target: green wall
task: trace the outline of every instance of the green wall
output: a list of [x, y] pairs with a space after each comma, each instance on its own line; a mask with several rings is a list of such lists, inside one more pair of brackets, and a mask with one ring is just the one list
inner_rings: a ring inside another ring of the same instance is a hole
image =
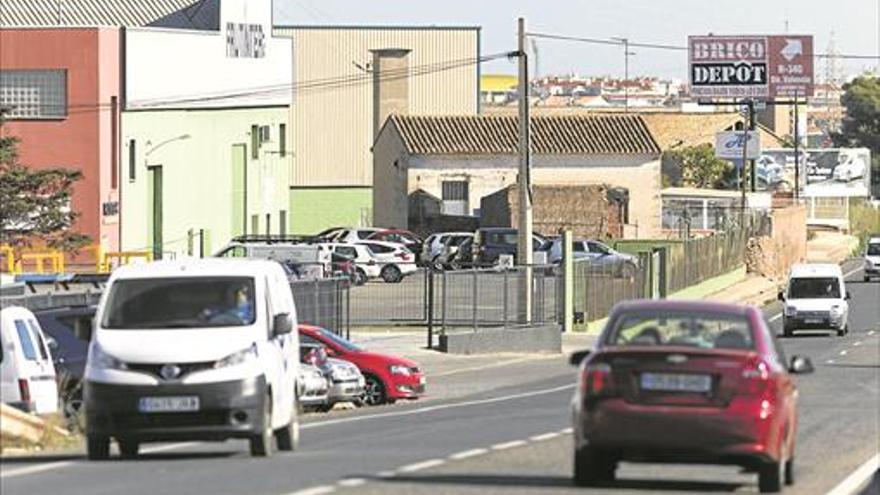
[[372, 190], [368, 188], [291, 188], [289, 192], [290, 204], [290, 227], [292, 232], [298, 234], [314, 234], [331, 227], [342, 226], [361, 226], [361, 220], [363, 216], [368, 222], [372, 222]]

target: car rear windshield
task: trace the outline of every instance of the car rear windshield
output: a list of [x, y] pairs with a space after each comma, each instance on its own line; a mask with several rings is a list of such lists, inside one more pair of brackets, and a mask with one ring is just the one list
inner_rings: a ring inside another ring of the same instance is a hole
[[880, 256], [880, 242], [876, 242], [878, 243], [872, 243], [868, 245], [867, 250], [867, 255], [874, 256]]
[[754, 340], [751, 325], [745, 315], [702, 312], [645, 311], [624, 314], [615, 319], [612, 330], [608, 334], [605, 344], [615, 346], [681, 346], [711, 349], [737, 349], [750, 350], [754, 349]]
[[835, 299], [840, 298], [840, 285], [837, 278], [833, 277], [812, 277], [808, 278], [793, 278], [790, 283], [788, 297], [794, 299], [819, 299], [828, 298]]
[[250, 277], [182, 277], [178, 278], [162, 278], [117, 280], [112, 284], [102, 319], [102, 327], [110, 329], [155, 329], [246, 326], [255, 322], [254, 278]]

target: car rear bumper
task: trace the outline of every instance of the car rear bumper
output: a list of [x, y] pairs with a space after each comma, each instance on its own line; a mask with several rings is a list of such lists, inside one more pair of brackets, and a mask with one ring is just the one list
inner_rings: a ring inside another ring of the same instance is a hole
[[[264, 376], [241, 380], [200, 384], [122, 385], [86, 381], [84, 385], [84, 395], [88, 435], [131, 438], [141, 441], [224, 440], [230, 438], [245, 438], [261, 431], [263, 411], [267, 385]], [[141, 397], [164, 397], [169, 396], [197, 396], [199, 400], [199, 412], [178, 412], [144, 413], [137, 409]]]
[[615, 451], [622, 459], [639, 460], [653, 460], [671, 462], [695, 462], [743, 464], [750, 459], [771, 460], [777, 456], [767, 447], [774, 444], [771, 433], [773, 422], [770, 418], [762, 420], [756, 416], [734, 415], [726, 409], [711, 407], [673, 407], [641, 406], [628, 404], [621, 400], [611, 400], [590, 411], [584, 411], [575, 431], [575, 440], [578, 446], [588, 445]]

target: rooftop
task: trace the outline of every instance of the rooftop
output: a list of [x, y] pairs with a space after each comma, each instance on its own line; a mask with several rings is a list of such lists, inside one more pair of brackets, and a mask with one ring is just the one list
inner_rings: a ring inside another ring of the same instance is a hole
[[210, 5], [216, 8], [216, 0], [0, 0], [0, 27], [8, 28], [23, 27], [59, 27], [140, 26], [157, 25], [156, 22], [169, 16], [174, 18], [175, 24], [163, 27], [181, 27], [179, 17], [188, 21], [183, 24], [187, 27], [199, 28], [197, 21], [201, 21], [203, 7]]
[[[532, 117], [532, 152], [539, 155], [600, 155], [621, 154], [660, 155], [660, 150], [645, 122], [639, 115], [586, 115], [540, 116]], [[385, 132], [392, 127], [398, 131], [409, 153], [428, 155], [465, 155], [516, 154], [518, 147], [518, 117], [477, 115], [465, 116], [410, 116], [394, 115], [389, 118], [381, 132]]]

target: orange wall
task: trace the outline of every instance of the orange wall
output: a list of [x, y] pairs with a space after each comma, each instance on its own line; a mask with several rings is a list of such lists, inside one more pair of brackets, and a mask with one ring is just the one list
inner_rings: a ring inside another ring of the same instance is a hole
[[81, 170], [84, 178], [75, 185], [72, 208], [81, 214], [75, 227], [79, 232], [89, 235], [95, 243], [102, 242], [106, 248], [115, 250], [118, 246], [118, 222], [113, 218], [102, 221], [102, 203], [116, 196], [110, 185], [110, 176], [113, 150], [109, 124], [112, 114], [110, 107], [110, 95], [119, 95], [119, 31], [115, 29], [93, 28], [60, 28], [56, 29], [0, 29], [0, 69], [67, 69], [68, 117], [56, 120], [9, 120], [2, 128], [2, 134], [19, 137], [20, 163], [36, 169], [42, 169], [61, 166]]

